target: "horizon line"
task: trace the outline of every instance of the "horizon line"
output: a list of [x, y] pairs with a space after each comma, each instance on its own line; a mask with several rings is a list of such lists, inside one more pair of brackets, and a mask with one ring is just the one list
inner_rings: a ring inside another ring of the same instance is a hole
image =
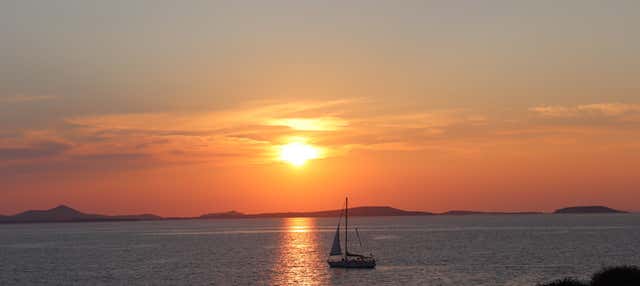
[[[197, 218], [208, 215], [220, 215], [234, 213], [245, 216], [262, 216], [284, 214], [294, 214], [317, 213], [337, 211], [342, 209], [329, 209], [306, 211], [283, 211], [261, 212], [244, 212], [235, 210], [235, 209], [224, 211], [205, 212], [198, 215], [178, 216], [168, 216], [162, 215], [152, 212], [135, 213], [113, 214], [105, 214], [95, 213], [91, 211], [86, 212], [70, 206], [69, 204], [59, 204], [53, 207], [44, 209], [28, 209], [12, 214], [0, 214], [0, 217], [9, 217], [32, 211], [48, 211], [62, 207], [68, 208], [89, 215], [114, 216], [149, 215], [157, 216], [164, 219], [169, 218], [185, 219], [186, 218]], [[436, 215], [446, 215], [452, 212], [474, 212], [478, 214], [552, 214], [556, 211], [562, 209], [576, 207], [604, 207], [620, 211], [631, 213], [640, 213], [640, 210], [632, 210], [620, 209], [602, 204], [591, 204], [589, 205], [572, 205], [555, 208], [551, 211], [537, 210], [539, 211], [529, 210], [519, 210], [515, 211], [495, 210], [459, 209], [452, 209], [438, 212], [423, 210], [410, 210], [396, 207], [389, 205], [366, 205], [349, 207], [348, 209], [369, 208], [389, 208], [405, 212], [412, 212]]]

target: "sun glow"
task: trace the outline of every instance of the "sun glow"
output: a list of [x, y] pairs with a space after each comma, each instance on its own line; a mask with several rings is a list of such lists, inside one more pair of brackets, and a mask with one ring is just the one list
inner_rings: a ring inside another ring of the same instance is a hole
[[280, 160], [291, 164], [295, 166], [301, 166], [305, 164], [308, 160], [315, 159], [319, 157], [319, 153], [318, 149], [308, 144], [300, 142], [293, 142], [288, 144], [287, 144], [280, 147]]

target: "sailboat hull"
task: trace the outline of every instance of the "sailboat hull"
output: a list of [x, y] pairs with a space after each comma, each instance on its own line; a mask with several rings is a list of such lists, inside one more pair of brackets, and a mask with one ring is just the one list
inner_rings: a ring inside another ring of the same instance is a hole
[[371, 269], [376, 267], [376, 263], [375, 259], [371, 258], [365, 258], [347, 259], [343, 258], [338, 260], [327, 260], [328, 263], [331, 268], [367, 268]]

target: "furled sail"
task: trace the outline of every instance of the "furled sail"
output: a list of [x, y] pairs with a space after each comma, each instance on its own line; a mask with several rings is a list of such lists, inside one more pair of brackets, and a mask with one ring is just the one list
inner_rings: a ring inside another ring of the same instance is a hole
[[340, 242], [340, 237], [339, 232], [340, 228], [340, 224], [338, 224], [334, 238], [330, 254], [330, 256], [337, 255], [342, 255], [342, 252]]

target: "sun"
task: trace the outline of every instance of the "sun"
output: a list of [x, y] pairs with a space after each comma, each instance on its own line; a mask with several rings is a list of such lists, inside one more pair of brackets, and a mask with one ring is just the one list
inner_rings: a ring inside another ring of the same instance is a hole
[[318, 149], [308, 144], [300, 142], [293, 142], [288, 144], [280, 146], [280, 160], [286, 162], [295, 166], [301, 166], [305, 164], [308, 160], [315, 159], [319, 157], [319, 153]]

